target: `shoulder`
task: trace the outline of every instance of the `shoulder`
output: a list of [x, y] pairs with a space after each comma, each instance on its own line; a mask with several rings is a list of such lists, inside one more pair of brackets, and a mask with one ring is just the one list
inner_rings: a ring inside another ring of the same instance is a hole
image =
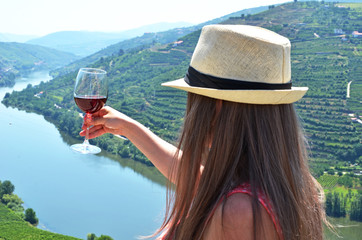
[[221, 221], [222, 219], [224, 227], [236, 228], [240, 228], [240, 226], [246, 227], [248, 229], [252, 229], [253, 217], [252, 203], [252, 199], [249, 195], [242, 193], [235, 193], [227, 198], [226, 202], [225, 202], [224, 206], [221, 205], [216, 209], [218, 218], [219, 216]]
[[213, 239], [246, 239], [253, 239], [253, 221], [252, 200], [250, 196], [246, 194], [241, 193], [237, 193], [228, 197], [224, 204], [222, 203], [218, 205], [213, 215], [210, 220], [206, 230], [204, 239], [212, 240]]
[[[230, 240], [237, 239], [250, 240], [254, 239], [254, 217], [252, 205], [252, 198], [250, 195], [242, 193], [235, 193], [228, 197], [224, 204], [219, 204], [210, 220], [203, 238], [205, 240], [224, 239]], [[260, 207], [262, 225], [263, 231], [260, 236], [264, 239], [278, 239], [276, 231], [272, 221], [266, 210], [262, 207]]]

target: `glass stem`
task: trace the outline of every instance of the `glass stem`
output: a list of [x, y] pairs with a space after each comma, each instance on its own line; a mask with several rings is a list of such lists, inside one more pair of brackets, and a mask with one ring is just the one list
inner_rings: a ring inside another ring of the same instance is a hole
[[86, 134], [83, 144], [85, 145], [89, 145], [89, 139], [88, 141], [89, 135], [89, 128], [88, 126], [86, 130]]
[[[89, 137], [89, 125], [87, 125], [85, 139], [83, 143], [84, 145], [88, 146], [89, 144], [89, 139], [88, 141]], [[86, 113], [86, 119], [91, 119], [91, 115], [90, 113]]]

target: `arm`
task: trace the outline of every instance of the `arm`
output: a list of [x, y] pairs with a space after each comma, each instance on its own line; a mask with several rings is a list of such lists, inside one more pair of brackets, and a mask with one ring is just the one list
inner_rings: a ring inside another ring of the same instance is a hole
[[154, 164], [165, 177], [169, 178], [169, 169], [175, 159], [174, 157], [177, 150], [176, 147], [161, 139], [140, 123], [110, 107], [107, 106], [92, 115], [92, 119], [85, 119], [83, 130], [80, 134], [81, 136], [85, 136], [85, 130], [87, 126], [94, 126], [89, 129], [89, 139], [94, 138], [102, 135], [106, 133], [116, 134], [125, 136]]

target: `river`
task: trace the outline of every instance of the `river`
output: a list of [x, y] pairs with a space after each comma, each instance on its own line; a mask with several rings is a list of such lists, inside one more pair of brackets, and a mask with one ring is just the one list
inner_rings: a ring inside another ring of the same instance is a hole
[[[164, 179], [160, 178], [153, 169], [131, 160], [115, 158], [105, 155], [84, 155], [72, 152], [69, 147], [70, 136], [62, 136], [53, 124], [49, 123], [40, 115], [6, 107], [0, 103], [0, 144], [1, 148], [0, 167], [0, 180], [10, 180], [16, 187], [15, 193], [23, 199], [25, 207], [34, 209], [40, 221], [39, 228], [84, 239], [88, 233], [94, 233], [98, 236], [102, 234], [111, 236], [116, 240], [126, 240], [135, 239], [139, 236], [151, 234], [161, 224], [165, 202], [165, 188], [162, 183]], [[362, 235], [362, 224], [344, 219], [332, 219], [341, 235], [347, 240], [358, 240]], [[0, 100], [4, 98], [5, 93], [23, 89], [29, 84], [35, 85], [43, 81], [51, 80], [47, 72], [35, 72], [27, 78], [19, 79], [13, 88], [0, 88]], [[328, 233], [326, 239], [340, 239], [334, 235]]]
[[[76, 153], [69, 149], [69, 144], [52, 123], [48, 122], [40, 115], [6, 107], [0, 103], [0, 144], [1, 148], [0, 167], [0, 181], [9, 180], [15, 185], [15, 193], [23, 199], [25, 208], [34, 208], [40, 221], [39, 228], [63, 234], [85, 239], [88, 233], [94, 233], [98, 236], [102, 234], [110, 236], [116, 240], [125, 239], [135, 239], [139, 236], [151, 234], [161, 224], [165, 203], [165, 188], [158, 177], [151, 177], [154, 170], [130, 160], [122, 159], [112, 159], [103, 155], [84, 155]], [[0, 88], [0, 100], [4, 98], [5, 93], [23, 89], [29, 84], [35, 85], [43, 81], [47, 81], [51, 79], [47, 72], [36, 72], [25, 78], [19, 79], [13, 88]]]

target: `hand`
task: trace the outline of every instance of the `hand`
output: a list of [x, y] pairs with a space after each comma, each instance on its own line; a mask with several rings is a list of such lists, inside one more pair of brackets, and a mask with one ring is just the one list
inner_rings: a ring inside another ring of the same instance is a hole
[[112, 108], [107, 105], [97, 112], [92, 114], [92, 118], [84, 118], [84, 122], [82, 127], [83, 131], [79, 132], [81, 136], [85, 136], [85, 131], [88, 126], [89, 128], [89, 139], [91, 139], [102, 135], [106, 133], [116, 134], [121, 135], [126, 135], [126, 125], [133, 120], [127, 116]]
[[[110, 107], [106, 106], [97, 112], [92, 114], [91, 118], [84, 117], [84, 124], [80, 133], [81, 136], [85, 136], [85, 131], [89, 126], [89, 139], [91, 139], [102, 135], [108, 133], [125, 136], [159, 169], [163, 175], [169, 178], [169, 171], [175, 160], [179, 161], [179, 156], [176, 160], [175, 155], [178, 149], [171, 144], [163, 140], [157, 136], [149, 129], [140, 123]], [[173, 181], [175, 180], [171, 179], [169, 180]]]

